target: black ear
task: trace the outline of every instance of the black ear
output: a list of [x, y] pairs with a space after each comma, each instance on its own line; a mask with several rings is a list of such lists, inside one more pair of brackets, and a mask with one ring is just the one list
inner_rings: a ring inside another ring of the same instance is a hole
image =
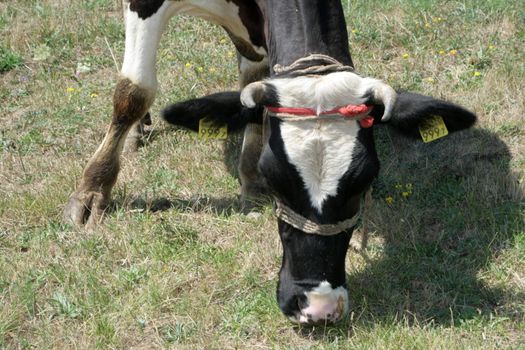
[[161, 115], [165, 121], [171, 124], [187, 128], [194, 131], [198, 131], [200, 119], [206, 118], [218, 125], [228, 125], [228, 132], [234, 132], [242, 130], [248, 123], [262, 123], [262, 108], [247, 108], [242, 105], [240, 101], [240, 93], [232, 91], [212, 94], [204, 97], [176, 103], [166, 107], [161, 113]]
[[[476, 115], [464, 108], [455, 104], [446, 101], [435, 99], [431, 97], [409, 92], [398, 92], [396, 101], [391, 118], [386, 124], [396, 129], [408, 137], [420, 138], [419, 129], [420, 125], [433, 116], [437, 115], [442, 117], [449, 132], [453, 132], [471, 127], [475, 123], [477, 119]], [[374, 116], [375, 122], [379, 122], [383, 113], [381, 106], [376, 106], [371, 114]]]

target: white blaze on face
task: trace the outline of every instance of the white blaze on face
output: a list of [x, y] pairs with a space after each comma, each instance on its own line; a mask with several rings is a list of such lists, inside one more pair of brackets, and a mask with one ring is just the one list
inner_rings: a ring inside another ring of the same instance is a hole
[[347, 120], [317, 120], [319, 121], [281, 122], [281, 134], [283, 139], [285, 150], [291, 164], [295, 166], [299, 173], [309, 194], [311, 205], [321, 213], [323, 204], [327, 197], [336, 195], [340, 179], [350, 167], [357, 139], [357, 135], [360, 128], [357, 121]]
[[346, 289], [342, 286], [332, 290], [331, 283], [324, 281], [319, 284], [319, 286], [310, 291], [305, 293], [307, 300], [307, 307], [301, 310], [301, 314], [298, 320], [300, 323], [324, 321], [330, 321], [335, 322], [342, 318], [348, 311], [348, 294]]

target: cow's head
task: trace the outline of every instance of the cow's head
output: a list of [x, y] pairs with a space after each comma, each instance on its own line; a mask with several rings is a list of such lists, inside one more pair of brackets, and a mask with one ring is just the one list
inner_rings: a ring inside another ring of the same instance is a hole
[[[379, 168], [372, 132], [373, 128], [363, 128], [356, 119], [315, 119], [299, 121], [283, 120], [270, 116], [264, 120], [264, 146], [259, 162], [259, 169], [273, 195], [280, 204], [314, 225], [326, 225], [344, 222], [358, 213], [362, 194], [368, 189]], [[394, 93], [391, 88], [377, 80], [346, 72], [341, 72], [318, 76], [306, 76], [290, 78], [275, 78], [248, 85], [241, 93], [240, 102], [238, 92], [218, 93], [194, 100], [177, 103], [164, 110], [163, 116], [170, 123], [198, 130], [199, 119], [205, 117], [228, 125], [228, 131], [240, 130], [249, 122], [261, 123], [261, 106], [278, 106], [308, 108], [320, 112], [344, 105], [365, 103], [373, 105], [372, 115], [377, 123], [385, 122], [407, 136], [417, 138], [419, 125], [435, 115], [441, 116], [450, 132], [470, 127], [476, 120], [475, 115], [459, 106], [426, 96], [405, 92]], [[348, 297], [345, 283], [345, 256], [353, 229], [352, 225], [330, 235], [310, 234], [280, 218], [277, 222], [284, 252], [277, 293], [280, 307], [290, 319], [302, 323], [336, 321], [342, 317], [348, 309]]]
[[[297, 120], [282, 119], [277, 116], [268, 116], [264, 126], [267, 136], [259, 164], [260, 171], [277, 202], [291, 211], [291, 215], [298, 214], [301, 220], [308, 220], [313, 226], [336, 225], [355, 217], [359, 212], [360, 198], [378, 172], [379, 166], [371, 136], [371, 130], [362, 128], [357, 118], [308, 117]], [[284, 252], [277, 295], [281, 309], [291, 319], [301, 323], [335, 321], [339, 320], [348, 310], [348, 300], [345, 275], [345, 257], [355, 222], [327, 235], [322, 232], [307, 232], [299, 226], [279, 218], [278, 222], [279, 232]], [[321, 76], [313, 75], [289, 78], [278, 78], [250, 84], [241, 92], [241, 101], [248, 109], [260, 105], [276, 107], [305, 108], [312, 110], [317, 114], [350, 104], [357, 105], [365, 103], [385, 105], [384, 119], [388, 119], [395, 103], [396, 92], [387, 85], [375, 79], [361, 77], [351, 72], [337, 72]]]

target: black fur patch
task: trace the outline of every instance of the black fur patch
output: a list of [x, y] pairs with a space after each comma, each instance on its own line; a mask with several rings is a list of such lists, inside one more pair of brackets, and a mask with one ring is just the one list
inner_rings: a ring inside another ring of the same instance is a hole
[[166, 0], [130, 0], [130, 10], [138, 13], [139, 18], [144, 20], [154, 15]]
[[262, 124], [262, 106], [250, 109], [243, 107], [240, 101], [239, 92], [221, 92], [195, 99], [185, 101], [170, 105], [163, 110], [161, 114], [165, 121], [171, 124], [184, 127], [194, 131], [198, 131], [200, 119], [207, 118], [218, 125], [222, 125], [226, 124], [228, 127], [228, 132], [240, 132], [249, 123]]
[[[435, 99], [431, 97], [414, 93], [402, 91], [398, 93], [392, 116], [386, 124], [394, 128], [406, 136], [414, 138], [420, 138], [418, 127], [425, 121], [435, 115], [441, 116], [449, 132], [459, 131], [470, 127], [476, 122], [477, 118], [475, 114], [464, 108], [455, 104], [446, 101]], [[374, 118], [376, 123], [381, 123], [380, 119], [385, 108], [381, 105], [376, 105], [371, 114]]]
[[292, 1], [264, 1], [267, 7], [264, 14], [267, 19], [267, 37], [271, 75], [275, 73], [272, 68], [276, 64], [288, 66], [298, 59], [312, 53], [325, 54], [346, 65], [353, 66], [349, 50], [347, 29], [342, 6], [340, 0], [296, 0]]
[[277, 90], [274, 85], [272, 85], [270, 81], [269, 83], [265, 83], [265, 90], [264, 95], [262, 99], [259, 103], [260, 105], [267, 106], [280, 107], [281, 105], [280, 106], [279, 96]]
[[242, 23], [247, 30], [249, 35], [249, 42], [245, 41], [230, 31], [224, 25], [224, 28], [235, 46], [241, 55], [252, 61], [261, 61], [265, 56], [256, 52], [252, 46], [255, 46], [267, 48], [266, 44], [266, 40], [264, 32], [264, 20], [263, 15], [256, 1], [252, 0], [227, 0], [225, 1], [234, 3], [238, 8], [238, 14]]

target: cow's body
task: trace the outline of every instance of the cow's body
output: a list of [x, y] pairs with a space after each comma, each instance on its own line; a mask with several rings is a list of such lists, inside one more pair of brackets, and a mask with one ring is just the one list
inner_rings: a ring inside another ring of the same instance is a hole
[[[137, 127], [153, 102], [157, 86], [155, 63], [159, 40], [169, 19], [179, 12], [201, 17], [224, 27], [238, 50], [241, 88], [246, 86], [242, 93], [219, 94], [190, 105], [179, 105], [167, 110], [165, 118], [172, 123], [195, 128], [197, 120], [190, 111], [214, 105], [214, 118], [219, 118], [222, 111], [229, 124], [234, 119], [246, 127], [240, 163], [242, 199], [248, 199], [261, 185], [261, 177], [278, 202], [295, 215], [315, 225], [324, 227], [347, 221], [359, 212], [359, 197], [366, 191], [379, 169], [372, 129], [365, 128], [355, 119], [322, 120], [317, 118], [300, 122], [269, 118], [261, 125], [262, 105], [278, 107], [307, 108], [319, 113], [349, 104], [374, 104], [373, 116], [377, 122], [391, 117], [410, 134], [423, 119], [442, 110], [450, 131], [470, 126], [476, 118], [468, 112], [456, 106], [410, 94], [397, 94], [393, 89], [378, 80], [361, 77], [353, 72], [344, 17], [340, 2], [335, 0], [190, 0], [180, 1], [158, 0], [125, 0], [126, 42], [122, 76], [115, 89], [113, 119], [104, 140], [87, 165], [80, 186], [72, 195], [65, 209], [66, 219], [78, 224], [94, 224], [100, 220], [119, 172], [119, 158], [129, 131]], [[346, 252], [355, 222], [328, 236], [310, 234], [280, 216], [278, 226], [284, 250], [283, 263], [279, 277], [278, 298], [280, 307], [287, 316], [298, 322], [337, 321], [348, 309], [344, 263]], [[297, 60], [305, 57], [312, 59], [298, 65]], [[461, 115], [460, 122], [455, 121], [454, 113]], [[268, 75], [264, 82], [255, 82]], [[263, 126], [267, 137], [262, 139]]]

